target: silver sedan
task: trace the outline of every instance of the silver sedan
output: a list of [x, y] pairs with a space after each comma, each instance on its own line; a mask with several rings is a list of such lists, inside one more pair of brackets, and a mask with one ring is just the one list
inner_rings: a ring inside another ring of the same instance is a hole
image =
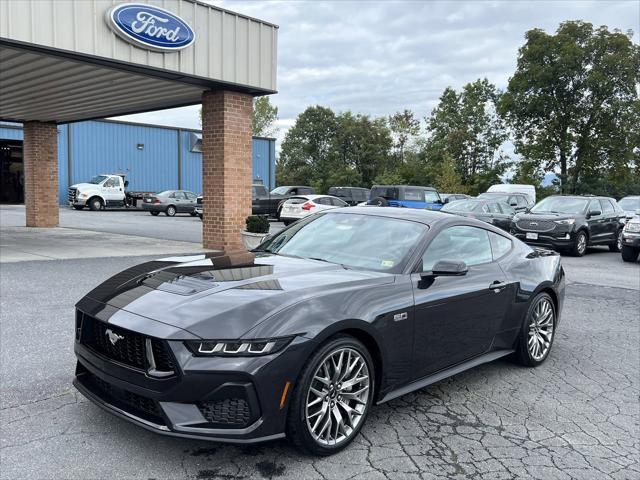
[[149, 211], [152, 215], [156, 216], [163, 212], [168, 216], [174, 216], [178, 213], [187, 213], [193, 216], [197, 215], [195, 211], [197, 195], [193, 192], [181, 190], [168, 190], [145, 197], [142, 203], [142, 209]]

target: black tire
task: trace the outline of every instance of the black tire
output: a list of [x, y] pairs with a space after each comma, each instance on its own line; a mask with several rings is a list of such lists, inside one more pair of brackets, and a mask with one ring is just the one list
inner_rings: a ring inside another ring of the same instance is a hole
[[202, 222], [203, 219], [203, 215], [201, 214], [197, 214], [197, 215], [200, 219]]
[[[373, 404], [375, 384], [375, 371], [372, 359], [366, 347], [357, 339], [348, 335], [336, 335], [323, 343], [310, 357], [300, 373], [291, 397], [287, 421], [287, 436], [297, 447], [307, 453], [322, 456], [332, 455], [346, 448], [357, 435], [365, 422], [370, 408]], [[307, 424], [306, 407], [307, 396], [316, 371], [327, 357], [332, 353], [346, 348], [356, 351], [365, 362], [369, 375], [369, 385], [366, 405], [360, 417], [359, 422], [347, 437], [335, 445], [328, 445], [318, 442], [311, 434], [309, 425]]]
[[196, 212], [192, 212], [189, 214], [193, 217], [197, 216], [197, 213]]
[[621, 249], [621, 255], [624, 262], [635, 262], [638, 260], [639, 252], [640, 254], [640, 249], [623, 245]]
[[157, 211], [150, 211], [150, 214], [153, 216], [158, 216], [159, 214], [159, 212]]
[[88, 205], [91, 211], [98, 211], [102, 209], [103, 205], [102, 200], [98, 197], [93, 197], [88, 201]]
[[176, 207], [172, 205], [170, 205], [166, 208], [165, 212], [166, 216], [173, 217], [176, 215], [177, 211]]
[[[587, 247], [588, 243], [588, 237], [585, 231], [581, 230], [577, 234], [573, 245], [570, 250], [571, 255], [578, 257], [582, 257], [586, 252]], [[582, 238], [585, 241], [582, 244]]]
[[622, 247], [622, 229], [621, 229], [617, 232], [616, 236], [616, 240], [615, 243], [609, 245], [609, 250], [612, 252], [620, 252]]
[[73, 205], [73, 208], [76, 210], [83, 210], [84, 206], [82, 205]]
[[370, 205], [374, 205], [382, 207], [387, 207], [389, 204], [387, 200], [383, 197], [376, 197], [368, 202]]
[[[513, 357], [516, 362], [524, 366], [531, 367], [536, 367], [540, 365], [547, 359], [553, 345], [557, 323], [557, 315], [555, 305], [550, 295], [546, 293], [540, 293], [532, 300], [529, 307], [516, 343], [516, 348]], [[551, 307], [552, 315], [552, 332], [548, 348], [541, 358], [535, 358], [529, 347], [529, 332], [533, 321], [534, 323], [534, 313], [542, 301]]]

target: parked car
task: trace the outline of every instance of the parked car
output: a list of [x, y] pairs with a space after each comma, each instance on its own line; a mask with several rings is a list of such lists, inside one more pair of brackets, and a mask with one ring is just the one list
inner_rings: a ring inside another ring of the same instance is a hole
[[478, 195], [477, 198], [497, 201], [506, 203], [512, 207], [517, 212], [523, 212], [532, 207], [535, 203], [527, 194], [519, 193], [486, 192]]
[[476, 220], [417, 209], [347, 207], [330, 210], [305, 219], [265, 240], [251, 256], [213, 252], [189, 257], [160, 259], [122, 271], [87, 294], [76, 304], [74, 349], [77, 358], [74, 385], [89, 400], [122, 419], [160, 434], [221, 442], [249, 443], [286, 437], [300, 448], [320, 456], [339, 452], [357, 437], [371, 408], [481, 364], [509, 355], [521, 364], [532, 368], [543, 363], [551, 351], [564, 304], [565, 280], [560, 256], [552, 251], [535, 250], [497, 228]]
[[621, 250], [621, 255], [624, 262], [636, 262], [640, 253], [640, 216], [636, 215], [627, 221], [622, 231]]
[[327, 194], [341, 199], [352, 207], [360, 203], [368, 201], [369, 195], [370, 190], [365, 188], [357, 187], [329, 187]]
[[621, 243], [621, 233], [625, 215], [613, 198], [604, 197], [582, 196], [561, 196], [557, 195], [545, 198], [533, 207], [526, 213], [519, 213], [514, 218], [513, 235], [531, 244], [543, 246], [558, 250], [568, 251], [576, 256], [584, 255], [588, 245], [608, 245], [610, 250], [616, 252], [620, 251]]
[[512, 220], [516, 212], [512, 207], [503, 202], [483, 199], [468, 199], [464, 200], [460, 200], [448, 203], [440, 210], [443, 212], [450, 213], [484, 221], [494, 225], [506, 231], [510, 231], [512, 224]]
[[287, 226], [292, 223], [311, 214], [327, 210], [348, 206], [348, 204], [341, 199], [333, 196], [325, 195], [306, 195], [300, 196], [292, 197], [284, 202], [280, 216], [280, 220]]
[[371, 188], [368, 205], [399, 207], [435, 210], [441, 209], [444, 203], [436, 189], [432, 187], [397, 185], [375, 185]]
[[530, 199], [532, 205], [536, 203], [536, 191], [534, 185], [520, 184], [494, 184], [489, 187], [487, 191], [489, 193], [519, 193], [527, 195]]
[[625, 212], [627, 217], [630, 218], [636, 215], [640, 215], [640, 196], [628, 196], [621, 199], [617, 202], [619, 207]]
[[166, 191], [155, 193], [144, 198], [142, 205], [142, 209], [150, 212], [151, 215], [156, 216], [163, 212], [168, 216], [172, 217], [179, 213], [187, 213], [193, 216], [197, 216], [195, 211], [197, 196], [195, 193], [183, 190], [166, 190]]
[[131, 191], [127, 190], [129, 182], [125, 178], [125, 174], [103, 174], [94, 176], [89, 182], [71, 185], [68, 189], [68, 204], [77, 210], [82, 210], [85, 206], [94, 211], [102, 210], [106, 208], [115, 207], [136, 207], [138, 201], [142, 200], [151, 192]]
[[315, 194], [314, 188], [307, 186], [281, 186], [276, 188], [269, 192], [265, 186], [261, 184], [254, 184], [252, 187], [253, 198], [252, 196], [252, 213], [255, 215], [268, 215], [275, 218], [280, 219], [280, 213], [282, 206], [286, 200], [293, 196]]
[[462, 194], [441, 193], [439, 194], [443, 202], [446, 204], [450, 202], [472, 198], [470, 195]]
[[197, 197], [196, 201], [196, 205], [194, 210], [196, 214], [202, 221], [203, 217], [203, 196], [201, 195]]

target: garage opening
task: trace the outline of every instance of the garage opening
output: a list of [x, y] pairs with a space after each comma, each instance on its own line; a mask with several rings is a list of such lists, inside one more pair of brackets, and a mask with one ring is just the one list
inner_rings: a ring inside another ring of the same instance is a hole
[[24, 176], [23, 153], [23, 142], [20, 140], [0, 139], [0, 203], [5, 204], [20, 204], [24, 203]]

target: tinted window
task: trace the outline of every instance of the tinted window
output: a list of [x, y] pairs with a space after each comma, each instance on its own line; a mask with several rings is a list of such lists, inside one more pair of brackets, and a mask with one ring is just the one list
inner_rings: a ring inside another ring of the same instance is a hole
[[515, 215], [516, 212], [515, 211], [512, 207], [507, 204], [503, 202], [502, 201], [499, 205], [501, 209], [504, 214], [513, 215]]
[[489, 262], [493, 259], [491, 247], [487, 231], [479, 228], [467, 226], [455, 226], [446, 229], [439, 233], [436, 237], [429, 245], [423, 256], [423, 271], [431, 271], [434, 265], [441, 260], [463, 261], [469, 266], [477, 265], [483, 263]]
[[597, 200], [592, 200], [589, 204], [588, 212], [596, 211], [600, 211], [602, 214], [602, 208], [599, 201]]
[[358, 190], [354, 196], [356, 198], [360, 201], [366, 201], [368, 198], [369, 192], [366, 190]]
[[492, 250], [493, 258], [494, 260], [499, 258], [503, 256], [511, 250], [512, 246], [512, 241], [505, 237], [492, 232], [487, 232], [490, 238]]
[[343, 207], [348, 205], [347, 204], [347, 203], [342, 200], [338, 198], [330, 198], [330, 200], [333, 206]]
[[297, 189], [297, 194], [313, 194], [313, 189], [311, 188], [306, 187], [302, 187]]
[[267, 190], [265, 186], [253, 186], [253, 196], [259, 197], [260, 196], [266, 196], [267, 194]]
[[605, 213], [613, 213], [615, 210], [612, 204], [611, 203], [608, 199], [600, 199], [600, 203], [602, 207], [602, 212]]
[[321, 197], [313, 200], [314, 203], [324, 205], [332, 205], [331, 199], [328, 197]]
[[478, 211], [480, 206], [482, 205], [481, 203], [473, 200], [460, 200], [458, 201], [451, 201], [445, 205], [442, 209], [442, 211], [463, 211], [461, 212], [470, 211]]
[[370, 192], [370, 198], [373, 199], [378, 197], [382, 197], [388, 199], [398, 199], [398, 189], [394, 187], [373, 187]]
[[276, 195], [284, 195], [288, 193], [289, 189], [289, 187], [285, 186], [281, 186], [272, 190], [270, 193]]

